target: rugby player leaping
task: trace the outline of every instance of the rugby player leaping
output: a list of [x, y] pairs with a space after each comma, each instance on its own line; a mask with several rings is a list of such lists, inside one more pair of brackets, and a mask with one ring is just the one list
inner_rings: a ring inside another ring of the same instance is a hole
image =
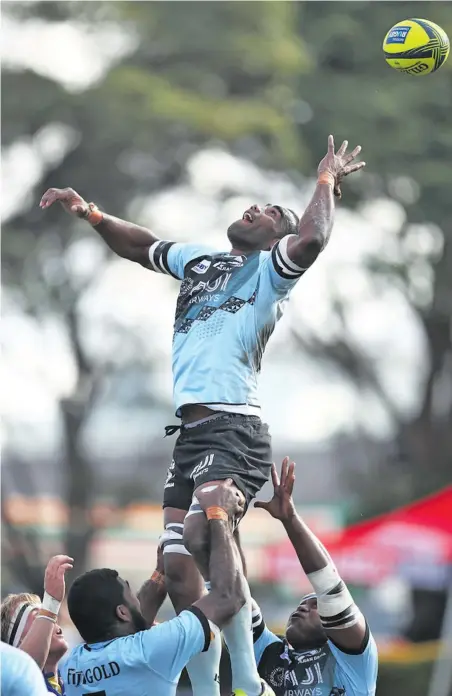
[[[165, 485], [163, 505], [166, 540], [164, 547], [165, 576], [170, 597], [177, 614], [198, 600], [204, 591], [201, 575], [187, 550], [192, 554], [202, 570], [208, 536], [206, 519], [197, 503], [196, 490], [204, 484], [231, 478], [249, 503], [269, 477], [272, 459], [269, 429], [260, 419], [260, 408], [257, 396], [257, 379], [264, 349], [292, 289], [327, 244], [334, 220], [334, 195], [340, 197], [340, 184], [343, 177], [366, 166], [363, 162], [352, 163], [360, 151], [360, 146], [347, 155], [347, 140], [335, 154], [333, 137], [329, 135], [327, 156], [319, 163], [317, 187], [300, 221], [294, 212], [276, 205], [252, 206], [227, 231], [232, 250], [220, 253], [205, 244], [184, 244], [158, 240], [150, 230], [100, 212], [94, 204], [89, 204], [72, 189], [49, 189], [42, 198], [40, 207], [46, 209], [58, 200], [68, 213], [87, 219], [114, 252], [149, 269], [170, 275], [182, 282], [176, 309], [173, 346], [173, 371], [176, 412], [182, 423]], [[223, 630], [231, 657], [234, 690], [249, 696], [267, 693], [254, 666], [252, 638], [250, 631], [251, 600]], [[210, 651], [194, 658], [187, 666], [195, 696], [219, 696], [218, 673], [220, 646], [217, 640]]]

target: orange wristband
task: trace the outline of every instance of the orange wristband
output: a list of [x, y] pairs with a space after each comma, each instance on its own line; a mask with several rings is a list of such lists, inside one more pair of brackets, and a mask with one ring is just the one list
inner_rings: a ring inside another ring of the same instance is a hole
[[206, 515], [208, 520], [219, 520], [228, 521], [229, 519], [227, 512], [222, 508], [218, 506], [213, 506], [206, 509]]
[[322, 171], [318, 177], [317, 183], [320, 184], [326, 184], [330, 185], [334, 188], [336, 181], [335, 183], [335, 178], [333, 174], [331, 172], [327, 171]]
[[53, 621], [55, 624], [58, 618], [56, 614], [45, 609], [41, 608], [38, 612], [37, 618], [40, 617], [46, 618]]
[[88, 207], [89, 212], [86, 217], [87, 221], [93, 226], [99, 225], [103, 218], [103, 214], [94, 203], [90, 203]]
[[155, 570], [151, 576], [150, 580], [155, 583], [158, 584], [163, 584], [164, 581], [163, 576], [159, 571]]

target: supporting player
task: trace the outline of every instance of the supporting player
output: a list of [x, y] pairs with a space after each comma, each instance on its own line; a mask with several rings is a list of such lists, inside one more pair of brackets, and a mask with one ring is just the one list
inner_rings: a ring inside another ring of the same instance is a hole
[[270, 503], [256, 502], [255, 506], [265, 509], [276, 519], [281, 521], [296, 552], [301, 565], [315, 591], [305, 596], [290, 617], [287, 626], [285, 638], [280, 638], [266, 628], [258, 607], [253, 605], [253, 618], [254, 649], [259, 672], [269, 683], [277, 696], [305, 695], [326, 696], [375, 696], [378, 665], [377, 648], [366, 621], [341, 578], [328, 552], [297, 514], [292, 499], [294, 480], [294, 464], [286, 458], [282, 465], [280, 480], [273, 464], [272, 473], [274, 494]]
[[65, 594], [65, 572], [72, 568], [73, 559], [63, 555], [58, 555], [50, 559], [45, 572], [44, 585], [45, 591], [42, 603], [38, 596], [24, 593], [8, 595], [1, 606], [1, 640], [29, 654], [36, 662], [43, 673], [48, 692], [59, 695], [64, 694], [64, 689], [57, 665], [68, 649], [68, 645], [64, 638], [62, 630], [57, 622], [59, 610]]
[[82, 696], [105, 693], [109, 696], [139, 695], [144, 696], [175, 696], [181, 671], [192, 657], [203, 651], [207, 651], [211, 642], [221, 642], [220, 630], [245, 603], [244, 578], [236, 560], [236, 548], [229, 519], [243, 512], [243, 498], [229, 479], [199, 495], [199, 502], [207, 518], [211, 550], [210, 559], [211, 592], [171, 620], [150, 628], [128, 583], [121, 579], [116, 571], [107, 569], [89, 571], [74, 581], [68, 596], [68, 607], [71, 618], [85, 643], [76, 647], [65, 660], [62, 670], [67, 696]]
[[[58, 201], [69, 214], [86, 219], [117, 254], [154, 271], [167, 274], [182, 282], [176, 309], [173, 346], [173, 372], [176, 413], [182, 420], [181, 432], [176, 443], [164, 490], [164, 520], [167, 537], [164, 548], [165, 572], [168, 590], [176, 612], [180, 612], [203, 594], [204, 584], [190, 553], [200, 568], [205, 568], [207, 537], [206, 522], [197, 505], [197, 492], [201, 486], [230, 477], [249, 503], [268, 478], [272, 459], [269, 429], [260, 419], [260, 408], [257, 396], [257, 380], [265, 347], [293, 287], [328, 243], [334, 219], [334, 194], [340, 197], [340, 184], [343, 177], [363, 167], [364, 163], [351, 164], [360, 151], [358, 146], [348, 155], [346, 140], [335, 155], [333, 136], [328, 138], [328, 151], [318, 167], [318, 182], [312, 199], [301, 219], [292, 211], [277, 205], [252, 205], [227, 231], [232, 250], [220, 253], [206, 244], [184, 244], [158, 240], [149, 230], [100, 212], [94, 204], [88, 204], [73, 189], [48, 189], [40, 204], [45, 210]], [[249, 596], [245, 607], [224, 631], [231, 656], [234, 691], [242, 690], [248, 696], [258, 696], [262, 689], [257, 670], [253, 669], [253, 645], [248, 627], [251, 615]], [[216, 642], [211, 652], [197, 658], [187, 667], [195, 696], [220, 696], [217, 681], [220, 652]], [[178, 430], [177, 426], [166, 430], [169, 434]]]
[[1, 663], [0, 678], [0, 693], [5, 696], [48, 696], [48, 694], [43, 677], [36, 663], [28, 654], [21, 650], [1, 641], [0, 644], [0, 659]]

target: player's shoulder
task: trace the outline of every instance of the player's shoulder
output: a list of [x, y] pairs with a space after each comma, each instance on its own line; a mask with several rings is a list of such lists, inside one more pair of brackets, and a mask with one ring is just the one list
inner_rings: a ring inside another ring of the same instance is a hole
[[[7, 693], [9, 689], [18, 684], [23, 688], [23, 693], [27, 692], [30, 687], [36, 688], [36, 694], [46, 693], [46, 689], [43, 677], [35, 661], [25, 652], [2, 641], [0, 653], [1, 655], [1, 691]], [[20, 689], [16, 692], [19, 693]]]
[[287, 660], [291, 657], [293, 650], [284, 636], [273, 634], [269, 635], [266, 641], [267, 644], [263, 651], [260, 659], [260, 663], [272, 663]]

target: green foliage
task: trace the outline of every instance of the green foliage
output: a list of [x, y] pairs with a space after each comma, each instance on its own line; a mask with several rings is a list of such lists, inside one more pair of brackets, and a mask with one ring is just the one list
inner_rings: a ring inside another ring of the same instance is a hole
[[[421, 458], [423, 472], [413, 496], [441, 483], [450, 469], [450, 445], [446, 421], [435, 416], [433, 386], [441, 377], [450, 347], [450, 191], [452, 187], [452, 131], [450, 124], [452, 97], [452, 57], [438, 73], [422, 77], [403, 76], [386, 66], [380, 45], [388, 29], [411, 10], [402, 2], [127, 2], [70, 2], [4, 3], [4, 12], [25, 21], [32, 16], [48, 22], [75, 21], [92, 33], [111, 23], [136, 38], [136, 48], [112, 66], [107, 75], [84, 91], [75, 94], [32, 72], [3, 72], [3, 145], [9, 145], [24, 137], [30, 138], [51, 121], [69, 125], [80, 138], [74, 149], [44, 175], [24, 208], [4, 226], [3, 250], [6, 282], [29, 294], [31, 306], [36, 295], [25, 256], [32, 262], [45, 234], [57, 235], [63, 248], [70, 241], [69, 220], [62, 227], [60, 211], [55, 208], [43, 214], [36, 208], [41, 192], [50, 186], [71, 186], [110, 212], [125, 217], [130, 200], [179, 180], [187, 157], [201, 146], [219, 142], [262, 167], [312, 175], [325, 151], [327, 134], [362, 145], [368, 172], [354, 184], [345, 184], [347, 205], [391, 191], [391, 179], [401, 175], [417, 181], [419, 197], [405, 204], [408, 222], [425, 221], [440, 224], [445, 236], [445, 254], [435, 267], [433, 306], [417, 311], [430, 352], [431, 372], [425, 386], [424, 402], [413, 433], [410, 424], [400, 424], [399, 433], [411, 459]], [[354, 347], [315, 345], [316, 355], [325, 354], [353, 380], [369, 374], [369, 389], [376, 387], [371, 365], [363, 369]], [[449, 3], [417, 2], [416, 14], [438, 23], [452, 37], [452, 16]], [[410, 268], [379, 263], [372, 270], [378, 275], [403, 280]]]
[[[181, 2], [153, 3], [131, 2], [69, 2], [65, 3], [7, 3], [7, 11], [59, 20], [65, 17], [97, 27], [108, 20], [139, 38], [136, 51], [118, 64], [100, 84], [78, 96], [67, 94], [59, 87], [30, 73], [12, 76], [5, 70], [3, 96], [3, 143], [11, 143], [23, 133], [31, 134], [52, 118], [75, 125], [83, 136], [76, 160], [90, 160], [94, 170], [85, 183], [93, 198], [103, 192], [104, 204], [117, 210], [139, 184], [132, 175], [120, 177], [109, 168], [111, 196], [99, 182], [104, 166], [113, 167], [118, 154], [133, 146], [163, 162], [186, 144], [198, 145], [215, 138], [271, 168], [294, 168], [310, 175], [323, 152], [327, 133], [362, 144], [370, 171], [379, 174], [379, 185], [384, 191], [389, 175], [402, 174], [415, 178], [420, 185], [420, 198], [407, 212], [412, 219], [426, 219], [445, 224], [445, 211], [441, 203], [452, 185], [452, 174], [449, 164], [452, 147], [449, 113], [452, 102], [451, 60], [439, 73], [429, 77], [409, 78], [386, 67], [380, 47], [386, 30], [408, 12], [405, 3], [333, 2], [290, 3], [286, 2]], [[452, 35], [452, 18], [447, 3], [416, 4], [416, 14], [433, 19]], [[79, 183], [70, 161], [65, 161], [53, 178]], [[125, 188], [126, 196], [117, 198], [118, 184]]]

